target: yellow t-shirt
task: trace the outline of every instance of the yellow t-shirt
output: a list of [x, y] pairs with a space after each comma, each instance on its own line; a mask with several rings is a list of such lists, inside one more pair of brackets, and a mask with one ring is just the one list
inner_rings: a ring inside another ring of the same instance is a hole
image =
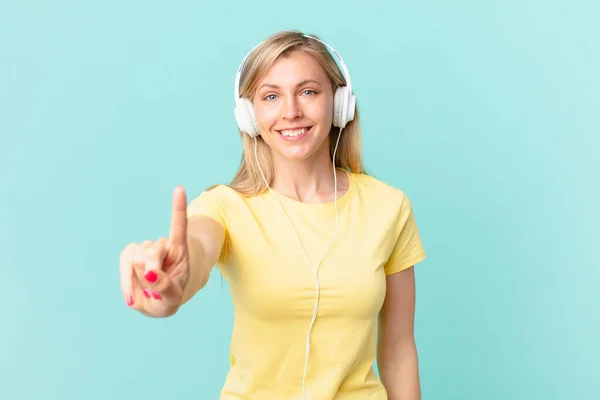
[[[270, 192], [247, 198], [223, 184], [197, 196], [188, 206], [188, 215], [206, 215], [220, 223], [226, 231], [227, 249], [217, 266], [229, 284], [234, 308], [234, 321], [230, 350], [230, 368], [220, 398], [224, 400], [254, 399], [265, 400], [303, 400], [302, 382], [306, 350], [306, 337], [315, 306], [315, 276], [300, 247], [295, 233]], [[377, 341], [378, 317], [386, 293], [386, 276], [403, 270], [423, 260], [425, 256], [409, 198], [402, 191], [367, 175], [349, 173], [349, 190], [338, 199], [339, 222], [337, 236], [318, 269], [320, 289], [319, 312], [311, 333], [310, 354], [305, 384], [309, 400], [348, 400], [387, 399], [386, 391], [374, 371]], [[334, 203], [309, 204], [296, 201], [273, 192], [293, 222], [311, 262], [316, 264], [329, 244], [335, 227]]]

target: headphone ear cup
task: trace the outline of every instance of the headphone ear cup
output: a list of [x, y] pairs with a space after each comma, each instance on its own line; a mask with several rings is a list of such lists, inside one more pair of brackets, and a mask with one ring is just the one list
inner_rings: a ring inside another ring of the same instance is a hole
[[344, 128], [348, 122], [354, 119], [355, 107], [355, 96], [352, 94], [347, 86], [342, 86], [337, 88], [334, 97], [333, 125], [340, 128]]
[[248, 99], [244, 98], [239, 98], [236, 102], [236, 108], [234, 109], [234, 113], [238, 127], [243, 132], [254, 138], [254, 137], [259, 136], [260, 132], [258, 128], [252, 103]]
[[348, 98], [346, 112], [345, 116], [346, 120], [346, 124], [347, 123], [351, 121], [354, 120], [355, 115], [356, 101], [355, 95], [353, 95], [349, 90], [348, 92]]
[[342, 123], [341, 123], [343, 103], [343, 87], [338, 87], [335, 92], [334, 97], [333, 121], [333, 125], [336, 127], [343, 127]]

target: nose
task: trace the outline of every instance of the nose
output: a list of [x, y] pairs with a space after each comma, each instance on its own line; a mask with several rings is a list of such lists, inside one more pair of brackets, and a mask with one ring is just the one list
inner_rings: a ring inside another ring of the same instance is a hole
[[293, 120], [302, 117], [302, 112], [301, 107], [298, 100], [296, 96], [290, 96], [284, 101], [282, 114], [284, 119], [289, 120]]

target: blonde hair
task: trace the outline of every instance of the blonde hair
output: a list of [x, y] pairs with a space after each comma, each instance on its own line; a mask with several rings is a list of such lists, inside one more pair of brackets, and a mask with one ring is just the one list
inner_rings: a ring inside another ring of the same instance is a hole
[[[297, 51], [306, 53], [314, 57], [330, 78], [334, 93], [338, 86], [346, 86], [346, 80], [328, 49], [320, 41], [308, 38], [301, 32], [293, 30], [279, 32], [269, 37], [248, 57], [241, 75], [240, 96], [251, 99], [254, 95], [261, 80], [278, 59]], [[228, 186], [242, 194], [250, 196], [260, 194], [268, 189], [256, 164], [256, 160], [254, 156], [255, 139], [240, 131], [240, 136], [243, 143], [243, 151], [239, 168], [232, 181]], [[336, 167], [355, 173], [366, 173], [363, 166], [362, 155], [362, 142], [358, 106], [356, 106], [354, 119], [347, 124], [342, 131], [337, 150], [335, 163]], [[274, 175], [274, 170], [269, 146], [258, 135], [256, 148], [258, 159], [267, 181], [271, 185]], [[329, 137], [330, 157], [333, 157], [334, 150], [339, 128], [332, 126]]]

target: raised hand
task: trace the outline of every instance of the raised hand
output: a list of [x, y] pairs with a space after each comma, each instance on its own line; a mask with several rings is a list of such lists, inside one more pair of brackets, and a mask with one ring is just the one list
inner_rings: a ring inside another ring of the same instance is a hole
[[171, 226], [169, 238], [160, 238], [154, 242], [148, 240], [141, 243], [130, 243], [122, 250], [120, 258], [120, 272], [121, 288], [127, 305], [146, 315], [154, 317], [165, 317], [174, 314], [178, 309], [182, 302], [183, 293], [190, 276], [190, 267], [188, 251], [187, 234], [186, 194], [182, 187], [177, 187], [173, 193]]

